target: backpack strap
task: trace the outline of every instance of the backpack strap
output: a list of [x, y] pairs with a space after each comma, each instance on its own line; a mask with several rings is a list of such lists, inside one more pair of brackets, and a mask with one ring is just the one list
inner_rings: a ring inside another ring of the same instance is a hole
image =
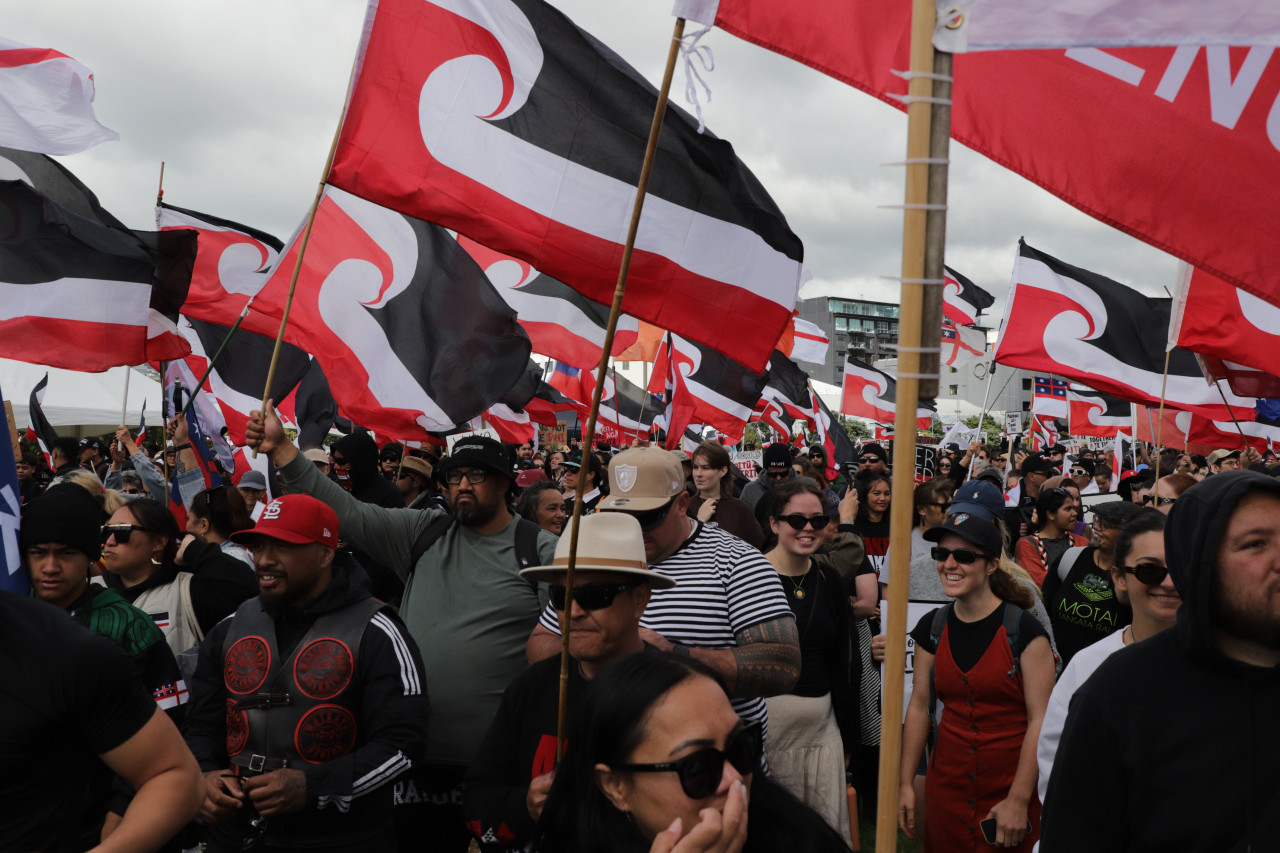
[[401, 575], [401, 580], [406, 581], [408, 577], [413, 571], [417, 563], [433, 544], [450, 529], [456, 520], [454, 515], [446, 513], [431, 521], [419, 535], [412, 546], [409, 559]]
[[515, 533], [515, 548], [518, 565], [517, 569], [522, 569], [540, 565], [542, 561], [538, 549], [539, 536], [542, 529], [539, 525], [522, 517], [517, 517], [517, 525]]
[[[934, 611], [930, 629], [930, 640], [934, 647], [935, 658], [947, 619], [954, 606], [954, 602], [950, 602]], [[930, 690], [928, 711], [930, 719], [933, 720], [932, 728], [936, 728], [936, 712], [937, 698], [934, 680], [934, 671], [931, 669], [929, 686]]]
[[1013, 665], [1008, 674], [1011, 678], [1017, 676], [1020, 670], [1020, 660], [1019, 643], [1021, 618], [1024, 612], [1021, 608], [1005, 601], [1004, 606], [1003, 626], [1011, 649]]
[[1078, 558], [1088, 546], [1073, 546], [1065, 551], [1059, 560], [1057, 572], [1058, 578], [1060, 582], [1065, 583], [1067, 577]]

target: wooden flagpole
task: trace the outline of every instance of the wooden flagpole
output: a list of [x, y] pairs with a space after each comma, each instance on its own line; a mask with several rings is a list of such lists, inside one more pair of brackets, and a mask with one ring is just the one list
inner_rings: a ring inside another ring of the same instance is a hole
[[1234, 413], [1221, 388], [1220, 380], [1215, 379], [1213, 383], [1220, 395], [1231, 419], [1239, 434], [1242, 442], [1242, 454], [1249, 449], [1248, 441]]
[[[167, 362], [162, 360], [160, 364], [161, 401], [160, 414], [160, 437], [161, 457], [166, 494], [170, 488], [169, 476], [169, 468], [167, 460], [168, 430], [168, 419], [166, 413], [164, 386]], [[157, 191], [156, 203], [157, 207], [162, 203], [163, 195], [163, 182], [165, 161], [161, 162]]]
[[1159, 424], [1157, 431], [1153, 436], [1156, 444], [1155, 463], [1155, 483], [1153, 494], [1158, 493], [1158, 483], [1160, 476], [1160, 448], [1162, 448], [1163, 421], [1168, 373], [1172, 348], [1167, 346], [1158, 418]]
[[[929, 185], [934, 65], [932, 38], [936, 9], [933, 0], [913, 0], [907, 110], [908, 122], [899, 331], [897, 395], [892, 491], [896, 498], [890, 506], [890, 540], [907, 543], [911, 534], [916, 434], [915, 416], [921, 383], [924, 325], [925, 284], [929, 199]], [[876, 834], [876, 853], [893, 853], [897, 847], [899, 768], [901, 758], [910, 548], [896, 548], [891, 555], [886, 632], [888, 638], [883, 673], [884, 682]], [[936, 322], [929, 336], [936, 342], [939, 331]]]
[[[583, 433], [583, 468], [587, 467], [586, 454], [590, 453], [615, 333], [620, 316], [630, 262], [668, 100], [669, 91], [680, 51], [685, 25], [684, 18], [677, 18], [675, 24], [667, 62], [655, 109], [636, 192], [632, 215], [622, 256], [610, 314], [608, 321], [587, 423]], [[563, 755], [567, 706], [569, 654], [568, 606], [561, 616], [561, 660], [557, 727], [556, 760], [558, 764]], [[571, 601], [585, 479], [579, 475], [569, 530], [570, 542], [565, 581], [567, 601]]]

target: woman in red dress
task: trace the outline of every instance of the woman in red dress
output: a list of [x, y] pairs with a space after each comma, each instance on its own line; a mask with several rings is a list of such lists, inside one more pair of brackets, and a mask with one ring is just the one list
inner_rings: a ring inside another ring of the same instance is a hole
[[926, 540], [938, 543], [932, 551], [946, 592], [955, 602], [924, 616], [911, 634], [915, 642], [912, 694], [904, 726], [900, 795], [900, 826], [914, 836], [915, 822], [913, 780], [932, 728], [931, 692], [935, 692], [941, 712], [925, 779], [927, 814], [924, 847], [930, 853], [986, 850], [982, 822], [994, 817], [994, 846], [1029, 852], [1038, 838], [1040, 806], [1036, 793], [1037, 773], [1036, 744], [1056, 671], [1045, 629], [1025, 611], [1030, 593], [998, 567], [1003, 541], [994, 523], [962, 512], [924, 533]]

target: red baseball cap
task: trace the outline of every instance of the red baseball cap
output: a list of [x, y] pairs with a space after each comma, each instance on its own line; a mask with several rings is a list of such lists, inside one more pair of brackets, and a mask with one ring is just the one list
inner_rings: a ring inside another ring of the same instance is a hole
[[336, 548], [339, 540], [337, 515], [332, 508], [312, 496], [303, 494], [290, 494], [275, 499], [266, 505], [255, 527], [232, 534], [230, 538], [237, 543], [249, 545], [261, 537], [271, 538], [294, 544], [316, 543]]

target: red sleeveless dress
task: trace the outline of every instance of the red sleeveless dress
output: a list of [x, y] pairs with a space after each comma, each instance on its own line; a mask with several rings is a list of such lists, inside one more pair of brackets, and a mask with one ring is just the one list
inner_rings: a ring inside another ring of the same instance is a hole
[[[1006, 797], [1015, 775], [1027, 724], [1021, 672], [1011, 676], [1015, 663], [1003, 623], [978, 663], [965, 673], [960, 671], [950, 653], [948, 627], [943, 628], [934, 663], [934, 684], [942, 710], [937, 741], [926, 775], [926, 848], [932, 853], [956, 851], [990, 851], [979, 827], [991, 808]], [[1033, 829], [1017, 848], [999, 848], [1030, 852], [1040, 833], [1040, 803], [1034, 793], [1027, 813]]]

